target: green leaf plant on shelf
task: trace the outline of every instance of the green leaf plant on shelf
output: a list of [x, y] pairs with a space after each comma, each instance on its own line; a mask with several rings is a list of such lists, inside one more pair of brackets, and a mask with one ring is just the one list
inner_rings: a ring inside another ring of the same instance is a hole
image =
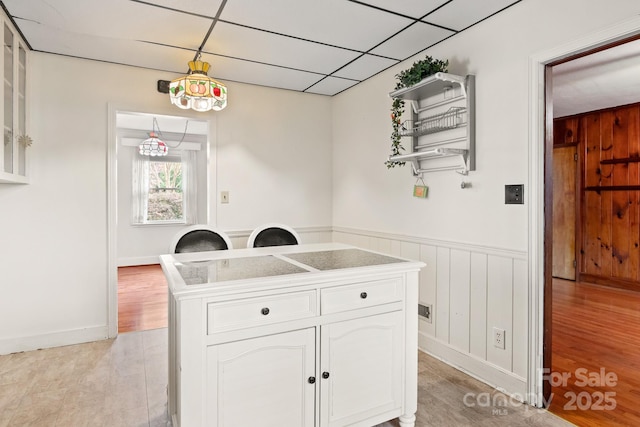
[[[427, 55], [424, 59], [413, 63], [412, 67], [399, 73], [395, 76], [397, 80], [395, 90], [409, 87], [438, 72], [447, 72], [449, 62], [435, 59]], [[391, 156], [399, 155], [405, 150], [401, 143], [401, 137], [400, 133], [401, 127], [401, 117], [404, 112], [405, 101], [399, 98], [392, 99], [391, 118], [392, 123], [391, 144]], [[385, 164], [389, 169], [398, 166], [404, 166], [406, 162], [386, 160]]]

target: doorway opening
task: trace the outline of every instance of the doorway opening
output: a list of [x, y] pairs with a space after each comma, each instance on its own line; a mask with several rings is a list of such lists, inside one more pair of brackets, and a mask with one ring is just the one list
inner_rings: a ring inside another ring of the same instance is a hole
[[640, 364], [640, 346], [635, 345], [640, 328], [640, 316], [635, 315], [640, 307], [640, 161], [636, 161], [640, 155], [640, 92], [628, 89], [640, 86], [640, 40], [634, 35], [546, 64], [546, 85], [545, 198], [545, 236], [550, 237], [545, 244], [544, 305], [544, 366], [551, 370], [545, 383], [544, 398], [552, 412], [578, 425], [636, 425], [640, 419], [640, 412], [629, 398], [640, 386], [640, 375], [627, 366]]
[[[112, 163], [109, 168], [110, 198], [110, 304], [110, 330], [115, 329], [114, 333], [155, 329], [167, 326], [167, 284], [159, 264], [158, 256], [169, 252], [169, 246], [174, 236], [188, 225], [209, 222], [209, 137], [210, 123], [206, 120], [188, 117], [126, 111], [114, 111], [114, 145], [109, 157]], [[139, 148], [143, 141], [167, 147], [151, 154]], [[160, 140], [150, 141], [152, 131]]]

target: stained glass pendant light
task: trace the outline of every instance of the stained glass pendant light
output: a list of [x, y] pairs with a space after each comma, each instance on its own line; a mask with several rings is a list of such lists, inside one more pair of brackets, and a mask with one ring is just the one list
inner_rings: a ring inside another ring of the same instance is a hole
[[200, 53], [198, 52], [194, 61], [189, 61], [189, 74], [172, 81], [169, 86], [169, 93], [172, 104], [184, 109], [192, 109], [196, 111], [203, 112], [211, 110], [218, 111], [224, 109], [227, 105], [227, 89], [225, 85], [209, 77], [207, 73], [210, 67], [209, 63], [200, 60]]
[[153, 119], [153, 128], [151, 132], [149, 132], [149, 138], [142, 141], [139, 145], [139, 154], [147, 156], [166, 156], [168, 153], [168, 148], [166, 144], [158, 138], [159, 129], [155, 116]]

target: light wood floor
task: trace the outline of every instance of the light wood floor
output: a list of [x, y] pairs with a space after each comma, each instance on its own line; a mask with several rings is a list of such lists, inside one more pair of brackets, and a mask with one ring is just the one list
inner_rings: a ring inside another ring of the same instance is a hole
[[[553, 397], [549, 410], [579, 426], [640, 426], [640, 293], [596, 285], [560, 280], [554, 280], [553, 286], [552, 337], [552, 377], [558, 386], [552, 387]], [[563, 373], [572, 375], [563, 382], [559, 377]], [[614, 373], [617, 377], [617, 383], [613, 378]]]
[[168, 323], [167, 317], [168, 313], [167, 304], [168, 293], [166, 280], [160, 265], [144, 265], [146, 266], [118, 267], [118, 333], [140, 331], [167, 327]]

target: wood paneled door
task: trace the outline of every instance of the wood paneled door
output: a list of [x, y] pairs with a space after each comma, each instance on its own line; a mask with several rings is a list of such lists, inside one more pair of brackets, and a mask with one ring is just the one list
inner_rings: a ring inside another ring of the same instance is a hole
[[553, 195], [553, 242], [552, 251], [553, 255], [552, 268], [552, 277], [570, 280], [576, 280], [576, 187], [577, 165], [577, 149], [575, 144], [573, 145], [555, 147], [553, 151], [553, 180], [554, 184]]

